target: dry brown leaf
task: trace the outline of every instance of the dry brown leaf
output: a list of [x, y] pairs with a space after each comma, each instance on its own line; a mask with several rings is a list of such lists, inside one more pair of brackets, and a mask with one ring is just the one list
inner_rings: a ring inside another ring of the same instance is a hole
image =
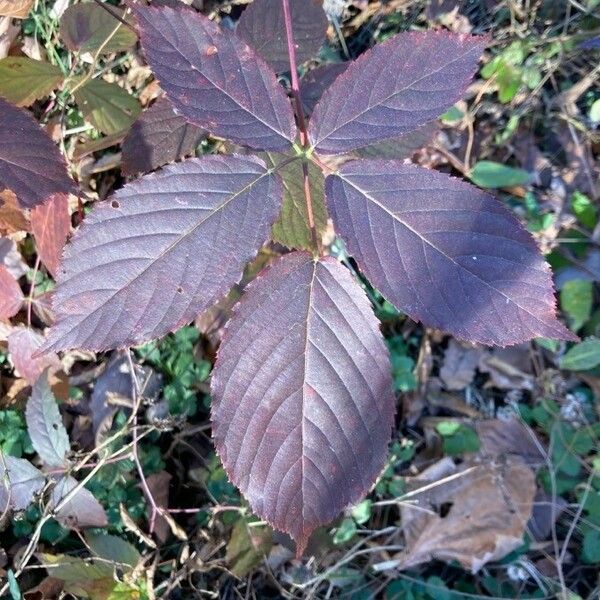
[[15, 39], [19, 36], [20, 29], [17, 25], [13, 24], [11, 17], [0, 17], [0, 59], [7, 57]]
[[0, 0], [0, 16], [7, 16], [15, 18], [26, 18], [33, 4], [33, 0]]
[[[171, 476], [167, 471], [161, 471], [147, 477], [146, 482], [157, 506], [163, 509], [167, 509], [169, 500], [169, 487]], [[169, 533], [171, 530], [174, 535], [180, 539], [180, 528], [176, 527], [176, 523], [171, 518], [171, 523], [162, 515], [158, 513], [155, 523], [154, 532], [159, 540], [163, 543], [168, 539]]]
[[27, 233], [30, 229], [29, 221], [18, 204], [17, 198], [13, 192], [9, 190], [4, 190], [0, 192], [0, 235], [7, 235], [23, 231]]
[[[500, 559], [522, 544], [526, 525], [531, 515], [536, 488], [534, 472], [519, 459], [508, 459], [507, 461], [484, 464], [466, 464], [443, 469], [446, 477], [464, 472], [464, 475], [440, 484], [416, 495], [419, 502], [417, 509], [406, 502], [401, 508], [401, 514], [407, 549], [397, 557], [396, 567], [407, 569], [434, 559], [450, 562], [456, 560], [465, 568], [474, 573], [488, 562]], [[428, 469], [418, 477], [408, 481], [410, 489], [415, 490], [439, 479], [439, 473], [432, 477]]]
[[461, 390], [465, 388], [472, 382], [482, 351], [479, 349], [460, 344], [452, 339], [445, 350], [443, 364], [440, 371], [440, 377], [446, 388], [450, 390]]
[[506, 348], [496, 348], [481, 355], [478, 368], [483, 373], [490, 374], [490, 380], [485, 387], [495, 387], [500, 389], [515, 390], [513, 389], [534, 390], [534, 377], [531, 371], [531, 358], [529, 344], [523, 344]]

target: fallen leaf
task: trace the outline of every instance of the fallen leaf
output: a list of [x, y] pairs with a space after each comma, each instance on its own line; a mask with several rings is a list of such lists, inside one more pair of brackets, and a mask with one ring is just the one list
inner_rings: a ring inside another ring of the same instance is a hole
[[479, 361], [478, 368], [482, 373], [490, 374], [490, 380], [485, 387], [493, 387], [510, 390], [516, 389], [533, 390], [534, 386], [534, 378], [531, 372], [531, 357], [528, 343], [506, 348], [496, 348], [482, 354]]
[[22, 327], [12, 329], [8, 337], [8, 346], [9, 354], [16, 371], [31, 385], [35, 383], [45, 369], [49, 368], [49, 374], [52, 374], [61, 368], [60, 360], [56, 354], [52, 353], [48, 353], [34, 357], [35, 352], [40, 348], [44, 340], [43, 336], [33, 330]]
[[0, 0], [0, 15], [23, 19], [27, 16], [33, 4], [33, 0]]
[[232, 573], [237, 577], [242, 578], [262, 563], [271, 550], [273, 534], [271, 529], [263, 525], [253, 526], [245, 518], [240, 518], [234, 526], [227, 547], [226, 560]]
[[9, 319], [18, 313], [22, 305], [24, 299], [23, 294], [19, 285], [15, 278], [11, 275], [4, 265], [0, 265], [0, 320], [4, 319]]
[[0, 191], [0, 235], [6, 235], [19, 232], [28, 232], [30, 229], [29, 220], [19, 206], [15, 194], [9, 190]]
[[0, 16], [0, 59], [5, 58], [8, 54], [14, 42], [17, 38], [20, 32], [20, 27], [12, 22], [11, 18], [7, 16]]
[[26, 263], [24, 262], [15, 242], [9, 238], [0, 237], [0, 265], [4, 265], [14, 278], [18, 279], [27, 273], [28, 268]]
[[53, 277], [57, 274], [63, 249], [69, 235], [71, 224], [69, 209], [69, 197], [65, 194], [54, 194], [45, 203], [34, 208], [31, 212], [31, 227], [36, 242], [38, 254], [41, 260]]
[[450, 390], [461, 390], [467, 387], [473, 380], [475, 373], [481, 354], [481, 350], [470, 346], [463, 345], [451, 339], [444, 353], [444, 358], [442, 366], [440, 370], [440, 377], [446, 388]]
[[45, 480], [43, 473], [36, 468], [26, 459], [18, 458], [0, 453], [0, 515], [2, 515], [9, 509], [20, 511], [25, 510], [33, 500], [34, 496], [42, 490]]
[[[171, 476], [167, 471], [161, 471], [151, 475], [146, 478], [146, 482], [157, 506], [163, 509], [167, 509], [169, 501], [169, 487]], [[155, 523], [154, 532], [161, 543], [164, 543], [168, 538], [171, 528], [168, 521], [160, 514], [158, 514]]]
[[[453, 464], [445, 470], [444, 475], [461, 475], [415, 495], [419, 502], [417, 509], [408, 503], [401, 504], [401, 514], [407, 549], [397, 559], [396, 567], [407, 569], [434, 559], [450, 562], [455, 560], [474, 574], [490, 561], [499, 560], [522, 544], [526, 524], [531, 516], [534, 497], [536, 492], [534, 472], [520, 460], [508, 459], [502, 464], [494, 462], [485, 464], [466, 463], [458, 467]], [[432, 479], [426, 470], [417, 478], [408, 480], [409, 489], [414, 490], [439, 480], [439, 473]]]

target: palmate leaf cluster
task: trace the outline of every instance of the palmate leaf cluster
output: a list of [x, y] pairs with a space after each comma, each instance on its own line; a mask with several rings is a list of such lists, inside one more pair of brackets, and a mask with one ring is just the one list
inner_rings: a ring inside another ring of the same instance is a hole
[[[389, 158], [390, 147], [404, 134], [419, 130], [454, 104], [466, 90], [487, 40], [445, 32], [409, 32], [390, 38], [339, 71], [328, 88], [303, 99], [292, 75], [295, 110], [275, 71], [290, 69], [295, 45], [285, 34], [298, 29], [298, 55], [305, 61], [323, 40], [327, 22], [318, 3], [281, 0], [256, 0], [241, 19], [238, 36], [185, 6], [161, 0], [152, 6], [134, 5], [133, 13], [144, 54], [176, 114], [202, 131], [246, 147], [244, 153], [188, 159], [131, 182], [92, 210], [66, 249], [58, 275], [54, 307], [56, 319], [43, 347], [46, 352], [82, 348], [98, 351], [139, 344], [182, 327], [224, 296], [241, 278], [244, 267], [273, 236], [291, 249], [251, 282], [225, 331], [212, 379], [214, 441], [228, 474], [258, 515], [293, 536], [301, 554], [312, 531], [365, 494], [382, 468], [391, 432], [395, 405], [389, 356], [365, 293], [346, 268], [322, 251], [320, 239], [329, 216], [365, 276], [390, 302], [413, 318], [462, 338], [488, 344], [508, 345], [537, 337], [572, 339], [572, 335], [556, 320], [551, 275], [531, 237], [508, 210], [486, 193], [459, 180]], [[23, 206], [35, 206], [50, 194], [74, 190], [57, 150], [24, 113], [0, 100], [0, 183], [14, 190]], [[323, 156], [357, 155], [337, 169], [328, 168]], [[27, 144], [14, 144], [27, 131]], [[310, 104], [311, 115], [300, 114]]]

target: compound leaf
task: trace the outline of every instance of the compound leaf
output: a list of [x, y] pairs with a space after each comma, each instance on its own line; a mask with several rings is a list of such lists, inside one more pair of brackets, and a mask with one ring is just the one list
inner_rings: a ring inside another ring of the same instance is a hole
[[[60, 36], [64, 43], [71, 51], [90, 52], [96, 52], [102, 47], [102, 54], [106, 54], [128, 50], [137, 42], [137, 35], [133, 30], [122, 24], [104, 8], [92, 2], [73, 5], [67, 8], [60, 19]], [[113, 12], [123, 17], [124, 11], [116, 7], [111, 7]]]
[[50, 331], [45, 350], [79, 348], [97, 350], [134, 345], [165, 334], [189, 322], [224, 295], [241, 277], [244, 266], [267, 240], [281, 203], [282, 189], [278, 176], [267, 170], [264, 163], [253, 157], [213, 155], [176, 164], [127, 185], [116, 193], [111, 201], [101, 203], [91, 212], [65, 249], [62, 269], [58, 276], [54, 305], [57, 323]]
[[44, 463], [49, 466], [66, 466], [66, 454], [70, 448], [69, 439], [60, 414], [56, 399], [48, 383], [47, 371], [38, 378], [33, 387], [31, 396], [28, 400], [25, 413], [28, 432], [33, 446]]
[[189, 120], [215, 134], [255, 148], [270, 150], [286, 150], [295, 138], [296, 130], [292, 109], [283, 89], [278, 83], [274, 72], [246, 43], [231, 32], [223, 29], [203, 15], [185, 10], [175, 10], [165, 7], [150, 7], [136, 6], [134, 10], [138, 20], [142, 46], [152, 69], [175, 108]]
[[10, 318], [18, 313], [22, 305], [24, 298], [21, 288], [13, 275], [8, 270], [5, 266], [0, 264], [0, 320], [5, 320]]
[[71, 228], [71, 223], [69, 211], [69, 197], [65, 194], [55, 194], [45, 203], [34, 208], [31, 212], [31, 229], [36, 242], [38, 256], [51, 274], [56, 277], [62, 252]]
[[2, 515], [9, 509], [20, 511], [25, 510], [33, 500], [35, 494], [39, 493], [42, 489], [45, 483], [45, 479], [44, 474], [35, 467], [27, 460], [0, 453], [0, 515]]
[[[237, 24], [236, 33], [258, 52], [273, 68], [277, 72], [290, 71], [283, 6], [282, 0], [254, 0], [243, 12]], [[298, 64], [305, 62], [315, 56], [325, 41], [328, 24], [327, 18], [320, 1], [314, 0], [291, 0], [290, 5], [294, 38], [296, 46], [296, 59]]]
[[213, 410], [212, 415], [215, 443], [229, 477], [243, 492], [255, 513], [278, 529], [290, 533], [297, 543], [297, 552], [301, 554], [312, 531], [318, 526], [332, 520], [344, 507], [359, 500], [374, 482], [385, 461], [395, 406], [388, 353], [366, 295], [347, 270], [331, 257], [314, 260], [308, 253], [295, 252], [284, 256], [249, 285], [224, 333], [212, 381]]
[[68, 193], [75, 190], [74, 184], [68, 175], [65, 162], [59, 151], [52, 141], [43, 131], [31, 115], [0, 98], [0, 190], [6, 188], [14, 192], [21, 206], [29, 209], [43, 202], [54, 193]]
[[125, 90], [116, 84], [107, 82], [100, 79], [92, 79], [74, 91], [73, 95], [86, 120], [90, 122], [95, 128], [107, 135], [114, 134], [130, 127], [141, 111], [141, 107], [137, 99], [131, 95]]
[[[312, 246], [311, 230], [308, 226], [308, 219], [303, 178], [304, 174], [302, 160], [296, 160], [281, 168], [278, 171], [282, 178], [284, 191], [283, 202], [280, 214], [273, 226], [273, 240], [290, 248], [311, 250]], [[315, 224], [318, 232], [321, 236], [327, 227], [327, 215], [324, 194], [324, 179], [321, 169], [317, 167], [311, 161], [307, 161], [308, 178]], [[268, 152], [265, 161], [269, 166], [274, 166], [286, 159], [286, 156]]]
[[122, 151], [122, 167], [124, 174], [131, 175], [141, 172], [148, 172], [193, 153], [196, 147], [206, 136], [205, 131], [187, 122], [185, 118], [175, 113], [169, 101], [165, 98], [160, 98], [136, 120], [123, 142]]
[[19, 57], [11, 56], [0, 60], [0, 95], [13, 104], [20, 106], [29, 106], [36, 100], [49, 95], [63, 80], [63, 74], [59, 68], [51, 64], [26, 57]]
[[385, 139], [394, 137], [415, 129], [439, 116], [462, 96], [476, 69], [478, 60], [486, 44], [486, 38], [440, 32], [408, 32], [399, 34], [364, 53], [346, 69], [323, 95], [314, 110], [309, 127], [309, 137], [314, 147], [323, 154], [340, 154]]
[[533, 239], [512, 213], [488, 194], [461, 181], [437, 172], [394, 161], [356, 160], [345, 164], [337, 173], [326, 178], [326, 196], [336, 230], [341, 234], [364, 273], [387, 299], [414, 319], [449, 332], [460, 338], [487, 344], [505, 345], [518, 343], [537, 337], [574, 340], [573, 335], [555, 318], [555, 303], [551, 274]]

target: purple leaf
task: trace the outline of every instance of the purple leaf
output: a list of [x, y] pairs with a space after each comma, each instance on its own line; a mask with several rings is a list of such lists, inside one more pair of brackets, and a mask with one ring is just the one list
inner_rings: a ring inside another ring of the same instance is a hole
[[330, 522], [345, 507], [361, 498], [373, 483], [384, 464], [395, 410], [395, 400], [392, 392], [389, 357], [375, 318], [365, 294], [347, 270], [329, 256], [315, 261], [308, 253], [294, 252], [283, 257], [250, 284], [224, 334], [212, 380], [213, 412], [213, 433], [217, 449], [230, 478], [243, 492], [254, 512], [278, 529], [288, 532], [296, 540], [298, 555], [302, 552], [312, 531], [318, 526]]
[[[290, 70], [282, 0], [254, 0], [244, 11], [238, 22], [236, 33], [258, 52], [273, 68], [277, 72], [284, 72]], [[325, 41], [328, 23], [322, 4], [316, 0], [291, 0], [290, 4], [296, 51], [297, 64], [305, 62], [315, 56]]]
[[439, 130], [437, 122], [433, 121], [422, 126], [417, 129], [390, 140], [385, 140], [356, 150], [355, 154], [362, 158], [380, 158], [401, 160], [402, 159], [411, 158], [416, 152], [430, 144]]
[[142, 172], [148, 172], [192, 154], [200, 141], [206, 137], [206, 133], [201, 129], [187, 122], [185, 118], [176, 114], [167, 98], [160, 98], [137, 119], [126, 136], [122, 148], [122, 169], [124, 174], [131, 175]]
[[278, 83], [274, 72], [245, 42], [232, 33], [223, 29], [201, 14], [188, 11], [137, 6], [134, 10], [139, 24], [141, 43], [149, 63], [174, 107], [190, 121], [214, 134], [254, 148], [273, 150], [286, 150], [296, 137], [296, 128], [291, 106], [282, 87]]
[[309, 127], [309, 137], [316, 150], [324, 154], [339, 154], [411, 131], [436, 118], [461, 98], [476, 69], [478, 60], [487, 42], [486, 38], [441, 32], [408, 32], [399, 34], [367, 51], [351, 64], [324, 94], [314, 110]]
[[5, 512], [10, 509], [18, 511], [25, 510], [31, 503], [35, 495], [41, 491], [45, 483], [45, 479], [44, 474], [35, 467], [27, 460], [0, 453], [0, 515], [4, 515]]
[[[57, 521], [67, 528], [72, 528], [103, 527], [107, 526], [108, 522], [107, 516], [102, 506], [89, 490], [82, 487], [56, 512], [55, 517]], [[52, 491], [51, 504], [52, 508], [56, 509], [63, 500], [74, 490], [78, 487], [79, 483], [76, 479], [70, 476], [64, 476], [57, 481]]]
[[31, 115], [23, 110], [17, 108], [0, 98], [0, 190], [7, 188], [14, 192], [21, 206], [25, 208], [32, 208], [42, 203], [53, 194], [75, 192], [75, 187], [67, 172], [66, 164], [58, 149]]
[[12, 274], [8, 271], [4, 265], [0, 264], [0, 320], [6, 320], [12, 317], [18, 313], [24, 301], [24, 297], [21, 289], [18, 283]]
[[342, 62], [323, 65], [309, 71], [300, 81], [300, 86], [301, 98], [305, 113], [310, 115], [323, 94], [333, 83], [347, 68], [352, 62]]
[[326, 178], [326, 196], [336, 230], [344, 239], [363, 272], [387, 299], [414, 319], [449, 332], [459, 338], [487, 344], [509, 345], [540, 337], [573, 340], [574, 336], [556, 318], [551, 272], [530, 235], [511, 212], [488, 194], [464, 182], [439, 173], [394, 161], [356, 160], [346, 164], [335, 174]]
[[241, 277], [244, 266], [268, 239], [271, 226], [277, 216], [283, 193], [279, 177], [268, 171], [262, 162], [253, 157], [215, 155], [178, 163], [125, 186], [110, 201], [99, 204], [90, 214], [65, 250], [54, 301], [56, 324], [50, 331], [44, 350], [79, 348], [97, 350], [134, 345], [165, 334], [189, 322], [224, 295]]
[[26, 413], [27, 430], [34, 448], [44, 463], [49, 466], [63, 466], [67, 464], [66, 456], [70, 448], [69, 439], [61, 417], [55, 397], [48, 382], [48, 372], [46, 371], [38, 379], [33, 387], [31, 396], [27, 402]]
[[52, 374], [61, 368], [61, 363], [56, 354], [52, 353], [47, 353], [43, 355], [38, 355], [44, 340], [43, 336], [39, 333], [28, 328], [22, 327], [16, 327], [8, 334], [8, 347], [10, 358], [18, 374], [26, 380], [30, 385], [34, 385], [45, 369], [49, 368]]

